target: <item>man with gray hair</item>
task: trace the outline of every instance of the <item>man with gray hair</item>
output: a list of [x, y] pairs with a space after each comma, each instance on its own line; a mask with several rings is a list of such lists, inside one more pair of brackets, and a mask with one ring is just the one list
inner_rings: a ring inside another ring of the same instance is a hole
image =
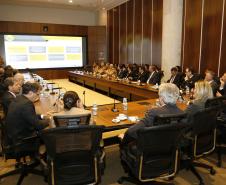
[[128, 129], [125, 134], [122, 141], [122, 145], [127, 144], [137, 139], [137, 131], [142, 128], [145, 127], [150, 127], [154, 125], [154, 120], [157, 115], [164, 114], [170, 115], [171, 114], [180, 114], [184, 112], [178, 108], [176, 104], [177, 100], [179, 96], [179, 91], [178, 87], [174, 84], [170, 83], [163, 83], [165, 84], [161, 84], [159, 88], [159, 106], [155, 108], [153, 108], [147, 111], [144, 118], [139, 122]]

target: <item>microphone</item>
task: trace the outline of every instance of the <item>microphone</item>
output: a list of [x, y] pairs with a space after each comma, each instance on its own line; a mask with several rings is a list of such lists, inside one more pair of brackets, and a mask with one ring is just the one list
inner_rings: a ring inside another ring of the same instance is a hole
[[119, 112], [117, 108], [116, 109], [115, 97], [114, 95], [114, 102], [112, 110], [111, 108], [112, 112]]
[[86, 96], [85, 98], [86, 91], [84, 89], [83, 94], [83, 105], [85, 110], [87, 107], [85, 104], [85, 100]]
[[62, 89], [62, 87], [54, 87], [56, 88], [52, 87], [52, 92], [50, 94], [52, 95], [57, 94], [53, 91], [55, 90], [59, 90], [59, 95], [60, 93], [60, 89]]

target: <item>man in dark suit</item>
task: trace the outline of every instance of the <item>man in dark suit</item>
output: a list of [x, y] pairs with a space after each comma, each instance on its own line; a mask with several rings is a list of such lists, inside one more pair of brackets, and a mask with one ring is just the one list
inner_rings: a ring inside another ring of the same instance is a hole
[[12, 77], [7, 77], [9, 78], [6, 78], [4, 82], [4, 86], [6, 91], [3, 93], [2, 100], [2, 105], [5, 117], [7, 115], [8, 109], [8, 108], [10, 104], [16, 97], [16, 96], [20, 91], [21, 87], [19, 83], [15, 81], [16, 80]]
[[185, 75], [186, 75], [184, 80], [184, 84], [183, 87], [185, 88], [186, 86], [190, 88], [189, 89], [195, 88], [194, 87], [195, 82], [196, 82], [200, 80], [200, 75], [196, 74], [194, 74], [193, 70], [191, 68], [187, 67], [185, 70]]
[[121, 79], [126, 78], [126, 77], [128, 73], [128, 72], [125, 65], [123, 64], [119, 66], [118, 78]]
[[215, 75], [215, 73], [214, 72], [210, 70], [206, 70], [205, 75], [205, 81], [206, 81], [211, 85], [213, 92], [213, 94], [215, 97], [219, 88], [219, 85], [214, 81]]
[[9, 140], [12, 144], [16, 144], [17, 143], [24, 138], [32, 136], [35, 132], [40, 130], [48, 126], [48, 120], [40, 120], [38, 115], [36, 115], [35, 108], [33, 102], [37, 100], [38, 97], [40, 92], [40, 88], [39, 84], [35, 83], [27, 82], [22, 87], [22, 95], [19, 96], [10, 104], [6, 118], [6, 130], [7, 136]]
[[219, 89], [217, 93], [218, 98], [220, 96], [226, 96], [226, 74], [225, 72], [221, 78], [220, 77], [220, 82], [221, 84]]
[[145, 67], [144, 66], [140, 66], [139, 69], [138, 81], [142, 82], [140, 83], [145, 83], [147, 80], [149, 76], [149, 72], [145, 70]]
[[157, 115], [162, 114], [180, 114], [184, 112], [178, 108], [176, 104], [176, 102], [179, 96], [179, 90], [177, 86], [173, 84], [165, 83], [166, 84], [161, 84], [159, 88], [159, 99], [160, 107], [149, 109], [142, 120], [136, 124], [130, 127], [126, 132], [124, 136], [122, 141], [122, 145], [126, 145], [131, 142], [135, 141], [137, 138], [137, 131], [142, 128], [146, 127], [150, 127], [154, 125], [154, 120]]
[[147, 84], [154, 84], [155, 86], [156, 83], [160, 84], [160, 80], [161, 80], [159, 75], [158, 74], [156, 66], [152, 65], [150, 65], [149, 68], [149, 76], [147, 80]]
[[172, 67], [174, 68], [171, 68], [171, 76], [169, 80], [168, 79], [167, 83], [172, 83], [176, 85], [177, 85], [177, 86], [179, 89], [182, 83], [181, 79], [182, 81], [182, 78], [181, 73], [178, 73], [178, 69], [176, 67]]

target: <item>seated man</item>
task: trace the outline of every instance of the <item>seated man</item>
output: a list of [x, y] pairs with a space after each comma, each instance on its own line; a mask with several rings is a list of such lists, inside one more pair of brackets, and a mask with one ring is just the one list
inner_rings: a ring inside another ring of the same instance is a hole
[[211, 85], [213, 92], [213, 94], [215, 97], [218, 90], [219, 86], [218, 85], [214, 79], [215, 77], [215, 73], [214, 72], [210, 70], [206, 70], [205, 75], [205, 81], [206, 81]]
[[6, 118], [6, 130], [7, 136], [10, 142], [10, 143], [15, 144], [19, 142], [24, 138], [29, 137], [33, 135], [38, 131], [48, 126], [48, 120], [42, 120], [38, 118], [41, 117], [36, 114], [35, 109], [33, 102], [36, 101], [38, 96], [39, 96], [40, 88], [39, 84], [35, 83], [27, 82], [22, 87], [22, 95], [16, 97], [16, 99], [10, 104]]
[[166, 83], [165, 84], [161, 84], [159, 88], [159, 97], [160, 107], [149, 109], [151, 110], [148, 110], [144, 118], [138, 123], [130, 127], [126, 132], [122, 141], [122, 145], [124, 145], [136, 140], [137, 138], [137, 131], [142, 128], [145, 127], [150, 127], [154, 125], [154, 120], [157, 115], [162, 114], [179, 114], [184, 112], [178, 108], [176, 104], [177, 100], [179, 96], [179, 91], [178, 87], [174, 84], [170, 84]]
[[225, 72], [221, 78], [220, 77], [220, 82], [221, 84], [219, 89], [217, 93], [218, 98], [220, 96], [226, 96], [226, 74]]
[[145, 83], [147, 80], [149, 76], [149, 75], [148, 71], [146, 71], [144, 66], [140, 66], [139, 68], [139, 72], [138, 81], [142, 82], [140, 83]]
[[149, 68], [149, 76], [147, 80], [147, 84], [156, 84], [156, 83], [160, 84], [160, 80], [161, 80], [158, 74], [157, 69], [155, 65], [150, 65]]
[[182, 84], [182, 78], [181, 73], [179, 73], [177, 68], [176, 67], [172, 67], [174, 68], [171, 68], [171, 76], [169, 80], [168, 79], [167, 83], [172, 83], [177, 85], [178, 88], [179, 86], [179, 89]]
[[20, 91], [21, 87], [19, 83], [15, 81], [16, 80], [12, 77], [9, 77], [4, 80], [4, 84], [3, 84], [5, 88], [6, 91], [3, 94], [2, 99], [2, 103], [1, 101], [3, 108], [4, 114], [6, 117], [8, 110], [8, 108], [10, 104], [16, 97], [16, 96]]
[[185, 69], [185, 75], [186, 75], [184, 79], [184, 87], [186, 87], [186, 86], [190, 88], [188, 89], [190, 89], [194, 88], [195, 82], [198, 82], [196, 81], [200, 80], [200, 75], [196, 74], [194, 74], [192, 69], [188, 67]]

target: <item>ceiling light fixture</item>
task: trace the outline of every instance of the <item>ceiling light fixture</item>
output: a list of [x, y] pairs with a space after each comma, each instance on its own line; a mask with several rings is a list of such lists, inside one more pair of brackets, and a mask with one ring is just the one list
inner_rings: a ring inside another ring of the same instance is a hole
[[73, 3], [73, 0], [69, 0], [69, 3]]

